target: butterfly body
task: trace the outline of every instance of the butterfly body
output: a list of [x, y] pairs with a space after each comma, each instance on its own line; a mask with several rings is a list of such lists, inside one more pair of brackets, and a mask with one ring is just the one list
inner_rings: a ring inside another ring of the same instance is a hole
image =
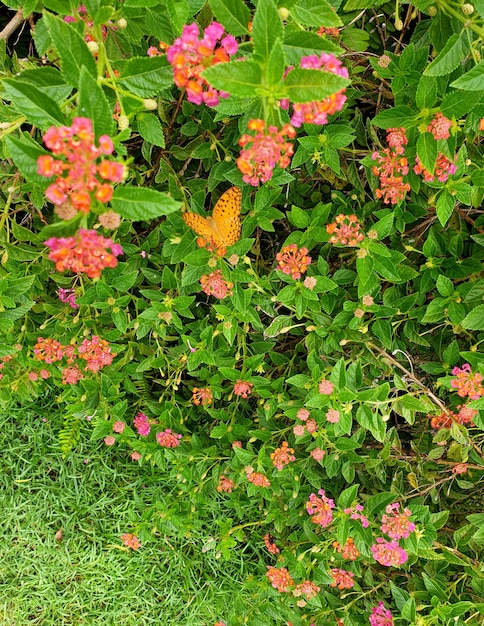
[[237, 187], [232, 187], [223, 194], [215, 205], [212, 215], [206, 217], [190, 212], [183, 213], [183, 218], [186, 224], [196, 232], [200, 237], [198, 244], [212, 250], [216, 250], [218, 254], [224, 254], [226, 247], [234, 244], [240, 238], [241, 226], [240, 218], [241, 202], [241, 190]]

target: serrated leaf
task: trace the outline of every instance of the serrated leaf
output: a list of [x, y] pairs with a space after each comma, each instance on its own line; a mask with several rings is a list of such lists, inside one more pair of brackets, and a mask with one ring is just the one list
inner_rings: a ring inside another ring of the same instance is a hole
[[436, 213], [439, 220], [442, 226], [446, 225], [452, 214], [455, 205], [455, 201], [452, 195], [446, 190], [444, 190], [437, 199], [436, 206]]
[[165, 139], [162, 126], [160, 120], [156, 115], [142, 112], [138, 114], [137, 118], [138, 126], [138, 130], [141, 136], [147, 141], [153, 145], [163, 148], [165, 147]]
[[216, 18], [225, 28], [230, 33], [234, 36], [239, 36], [248, 34], [248, 27], [250, 19], [250, 12], [247, 6], [240, 0], [209, 0], [209, 3]]
[[61, 61], [61, 71], [66, 83], [78, 87], [80, 79], [81, 69], [84, 67], [86, 71], [94, 77], [97, 76], [96, 63], [83, 38], [75, 28], [70, 24], [58, 17], [49, 13], [44, 13], [44, 19], [51, 38], [52, 43], [59, 54]]
[[45, 177], [38, 175], [37, 160], [39, 156], [49, 154], [44, 150], [32, 139], [28, 136], [22, 136], [20, 139], [12, 136], [7, 136], [4, 140], [9, 155], [12, 159], [22, 175], [25, 179], [46, 189], [50, 181]]
[[476, 307], [467, 315], [461, 323], [462, 327], [468, 330], [484, 330], [484, 304]]
[[115, 189], [111, 202], [113, 209], [122, 216], [127, 219], [138, 221], [146, 221], [163, 215], [167, 215], [181, 208], [182, 203], [174, 200], [166, 194], [152, 189], [137, 187], [123, 186]]
[[128, 60], [124, 66], [119, 81], [122, 86], [136, 95], [145, 98], [153, 97], [158, 94], [161, 90], [170, 86], [173, 84], [173, 71], [165, 56], [157, 56], [153, 57], [135, 57]]
[[286, 34], [283, 45], [284, 52], [286, 57], [286, 62], [290, 65], [298, 66], [301, 58], [304, 56], [309, 56], [313, 54], [319, 54], [323, 51], [330, 52], [338, 55], [342, 53], [343, 49], [332, 42], [319, 36], [313, 32], [296, 31], [291, 33]]
[[181, 34], [184, 25], [187, 24], [189, 16], [189, 8], [188, 3], [184, 0], [171, 0], [165, 4], [173, 29], [173, 32], [178, 35]]
[[17, 79], [4, 79], [2, 83], [5, 92], [5, 96], [11, 101], [13, 106], [18, 112], [26, 117], [29, 122], [41, 129], [44, 130], [52, 126], [58, 126], [64, 123], [65, 119], [57, 103], [45, 93], [30, 83], [22, 81]]
[[71, 86], [66, 84], [62, 76], [60, 71], [56, 68], [48, 66], [43, 66], [22, 71], [18, 77], [19, 80], [32, 84], [45, 93], [55, 101], [59, 102], [68, 97], [72, 90]]
[[86, 117], [92, 120], [96, 137], [103, 135], [111, 135], [114, 130], [114, 122], [112, 114], [112, 110], [102, 89], [94, 79], [83, 66], [80, 74], [78, 104], [77, 111], [80, 117]]
[[431, 108], [435, 104], [437, 97], [437, 82], [435, 77], [427, 76], [422, 75], [419, 81], [416, 94], [416, 104], [419, 109], [426, 109]]
[[416, 125], [417, 122], [416, 117], [416, 112], [406, 106], [399, 106], [385, 110], [377, 114], [371, 123], [380, 128], [385, 128], [383, 129], [398, 127], [409, 128]]
[[[471, 111], [481, 100], [483, 91], [476, 92], [457, 91], [453, 91], [445, 95], [439, 108], [443, 115], [451, 119], [454, 117], [458, 119]], [[484, 84], [484, 80], [481, 84], [481, 89]]]
[[460, 77], [452, 82], [450, 86], [467, 91], [482, 91], [484, 83], [484, 60], [481, 60], [477, 65]]
[[277, 39], [273, 45], [267, 64], [267, 69], [266, 74], [268, 86], [277, 85], [282, 80], [285, 68], [285, 63], [283, 50], [281, 40]]
[[247, 97], [252, 97], [256, 94], [256, 90], [261, 86], [262, 77], [261, 68], [259, 64], [253, 61], [245, 60], [220, 63], [206, 69], [201, 75], [216, 89], [220, 89], [236, 96]]
[[324, 70], [297, 68], [290, 71], [285, 78], [284, 85], [287, 97], [293, 102], [300, 103], [323, 100], [325, 98], [336, 93], [350, 84], [350, 80], [343, 77]]
[[439, 55], [424, 71], [424, 75], [429, 76], [441, 76], [449, 74], [458, 67], [461, 62], [466, 58], [469, 51], [469, 43], [465, 33], [463, 30], [461, 33], [452, 35]]
[[290, 9], [290, 13], [294, 16], [297, 21], [306, 26], [310, 26], [319, 27], [323, 26], [328, 28], [333, 27], [341, 27], [343, 24], [338, 15], [327, 0], [300, 0]]
[[283, 40], [283, 24], [273, 0], [259, 0], [253, 20], [252, 29], [252, 39], [254, 47], [254, 55], [265, 63], [269, 59], [273, 46], [278, 39]]
[[424, 132], [419, 135], [417, 142], [417, 155], [421, 163], [427, 171], [434, 172], [437, 155], [437, 143], [430, 132]]

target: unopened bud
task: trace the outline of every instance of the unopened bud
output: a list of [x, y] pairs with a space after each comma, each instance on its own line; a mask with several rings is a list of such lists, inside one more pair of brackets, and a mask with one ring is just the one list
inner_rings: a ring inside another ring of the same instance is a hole
[[395, 24], [395, 28], [397, 31], [401, 31], [403, 28], [403, 23], [401, 19], [400, 18], [396, 18], [395, 21], [394, 26]]
[[120, 115], [118, 119], [118, 127], [120, 131], [122, 131], [128, 129], [130, 124], [129, 119], [126, 115]]
[[125, 29], [127, 26], [127, 20], [123, 18], [121, 18], [117, 21], [117, 25], [119, 29]]
[[157, 103], [154, 99], [148, 98], [143, 100], [143, 105], [145, 109], [150, 110], [156, 110], [157, 108]]
[[427, 11], [428, 15], [432, 17], [436, 16], [437, 12], [437, 7], [433, 5], [432, 5], [428, 7]]
[[282, 7], [278, 9], [279, 16], [280, 16], [282, 20], [287, 20], [289, 16], [289, 12], [287, 8], [283, 7]]
[[474, 7], [473, 5], [469, 3], [466, 3], [462, 5], [462, 13], [465, 15], [471, 15], [474, 11]]
[[95, 41], [89, 41], [88, 43], [87, 41], [87, 46], [92, 55], [96, 55], [99, 51], [99, 46], [97, 42]]

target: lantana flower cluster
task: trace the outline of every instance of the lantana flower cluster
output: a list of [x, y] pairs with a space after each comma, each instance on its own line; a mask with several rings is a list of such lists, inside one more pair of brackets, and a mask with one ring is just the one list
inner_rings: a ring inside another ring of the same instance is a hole
[[327, 233], [331, 235], [329, 242], [332, 244], [337, 244], [352, 247], [357, 247], [365, 237], [358, 219], [354, 214], [350, 215], [340, 214], [335, 218], [335, 222], [327, 225], [326, 228]]
[[[168, 448], [176, 448], [180, 443], [183, 435], [173, 432], [168, 428], [163, 431], [157, 432], [155, 436], [156, 440], [161, 447]], [[133, 420], [133, 424], [138, 434], [143, 437], [146, 437], [150, 434], [152, 426], [157, 424], [157, 420], [150, 419], [147, 415], [140, 411], [135, 416]]]
[[427, 128], [427, 131], [431, 133], [436, 141], [441, 140], [447, 140], [450, 136], [450, 129], [453, 124], [451, 120], [444, 116], [441, 112], [437, 112]]
[[404, 128], [390, 128], [387, 132], [387, 142], [390, 147], [382, 149], [382, 152], [373, 152], [372, 159], [378, 163], [372, 167], [373, 174], [379, 177], [380, 183], [380, 188], [376, 189], [375, 193], [378, 198], [383, 198], [384, 204], [397, 204], [404, 199], [407, 192], [410, 191], [410, 185], [403, 180], [403, 176], [407, 175], [409, 170], [408, 162], [407, 158], [403, 156], [405, 147], [409, 143]]
[[457, 390], [457, 395], [463, 398], [467, 397], [471, 400], [476, 400], [484, 395], [483, 375], [478, 372], [473, 372], [469, 363], [464, 363], [461, 368], [455, 366], [452, 370], [452, 374], [455, 378], [451, 380], [451, 388]]
[[310, 494], [309, 499], [306, 503], [306, 509], [308, 514], [312, 516], [311, 519], [313, 523], [319, 525], [324, 528], [330, 525], [333, 517], [332, 510], [335, 505], [334, 501], [326, 496], [324, 489], [319, 489], [318, 494], [322, 497], [318, 497], [315, 493]]
[[[43, 138], [45, 144], [52, 152], [58, 159], [50, 155], [40, 155], [37, 160], [37, 168], [40, 175], [48, 178], [56, 176], [56, 180], [46, 189], [46, 196], [54, 205], [63, 206], [64, 210], [60, 215], [64, 220], [73, 217], [78, 210], [87, 214], [90, 210], [93, 197], [104, 204], [111, 200], [113, 193], [113, 183], [122, 182], [124, 175], [124, 164], [115, 161], [104, 159], [96, 163], [99, 157], [110, 155], [114, 152], [114, 144], [109, 136], [103, 134], [98, 140], [98, 147], [94, 142], [93, 122], [90, 118], [74, 118], [71, 126], [50, 127]], [[66, 212], [72, 215], [66, 214], [65, 207], [73, 207]]]
[[449, 176], [455, 174], [457, 170], [457, 165], [441, 152], [438, 152], [434, 172], [429, 172], [421, 163], [417, 155], [416, 160], [416, 164], [413, 169], [416, 174], [422, 175], [425, 182], [433, 182], [436, 177], [439, 182], [445, 182], [448, 180]]
[[385, 510], [386, 512], [382, 517], [381, 532], [389, 536], [392, 540], [388, 541], [381, 537], [376, 537], [376, 543], [371, 546], [371, 550], [374, 558], [380, 564], [388, 567], [393, 566], [398, 566], [404, 563], [408, 560], [408, 555], [404, 549], [398, 544], [398, 539], [410, 537], [410, 533], [415, 531], [415, 524], [410, 521], [411, 512], [407, 507], [400, 511], [400, 503], [394, 503], [387, 506]]
[[220, 269], [207, 275], [202, 275], [200, 282], [202, 289], [207, 295], [211, 295], [219, 299], [222, 299], [233, 294], [232, 289], [233, 283], [224, 278]]
[[283, 247], [280, 252], [276, 254], [276, 261], [279, 263], [277, 268], [285, 274], [290, 276], [295, 279], [299, 279], [307, 270], [312, 260], [308, 253], [307, 248], [303, 247], [299, 248], [296, 244], [290, 244]]
[[264, 183], [271, 179], [276, 164], [283, 169], [287, 168], [294, 150], [293, 145], [286, 139], [294, 139], [296, 135], [295, 129], [289, 124], [284, 125], [280, 130], [275, 126], [266, 124], [263, 119], [251, 119], [248, 123], [248, 129], [250, 133], [243, 134], [240, 138], [238, 143], [243, 148], [236, 162], [238, 168], [243, 175], [242, 180], [247, 184], [254, 186]]
[[[58, 341], [54, 339], [39, 337], [33, 349], [34, 356], [35, 360], [44, 362], [47, 364], [52, 364], [65, 359], [68, 366], [62, 369], [62, 384], [75, 384], [84, 377], [87, 371], [96, 372], [112, 363], [114, 356], [107, 341], [95, 335], [93, 335], [90, 339], [86, 338], [77, 346], [73, 344], [63, 345]], [[80, 365], [84, 361], [82, 369]]]
[[174, 70], [174, 81], [177, 87], [186, 90], [188, 101], [198, 105], [204, 103], [209, 106], [217, 106], [221, 97], [228, 97], [227, 93], [215, 89], [201, 76], [203, 70], [218, 63], [228, 62], [231, 56], [237, 52], [238, 44], [232, 35], [224, 35], [224, 29], [222, 25], [214, 21], [204, 30], [202, 38], [200, 40], [200, 29], [196, 23], [184, 26], [181, 37], [177, 38], [167, 51], [167, 58]]
[[296, 460], [296, 458], [293, 453], [294, 453], [294, 449], [289, 447], [288, 442], [284, 441], [281, 446], [275, 449], [270, 455], [273, 464], [278, 470], [282, 470], [285, 466], [292, 462]]
[[[345, 89], [343, 89], [319, 101], [313, 101], [305, 103], [292, 103], [292, 115], [290, 120], [292, 125], [297, 128], [301, 127], [304, 123], [308, 124], [323, 125], [328, 123], [328, 115], [332, 115], [342, 110], [346, 100]], [[301, 58], [300, 63], [300, 67], [304, 69], [321, 69], [341, 76], [345, 78], [349, 78], [348, 70], [342, 65], [341, 61], [332, 54], [324, 52], [319, 56], [313, 55]], [[290, 104], [288, 99], [284, 99], [280, 101], [281, 108], [288, 109]]]
[[371, 615], [370, 613], [369, 620], [370, 626], [393, 626], [394, 622], [393, 620], [393, 616], [390, 610], [386, 609], [383, 602], [379, 602], [377, 606], [372, 608]]
[[435, 416], [428, 415], [431, 427], [435, 429], [450, 428], [453, 421], [463, 425], [474, 426], [474, 419], [479, 412], [475, 409], [474, 409], [465, 405], [456, 407], [459, 409], [457, 413], [449, 410], [441, 412], [441, 413]]
[[115, 268], [118, 262], [116, 257], [123, 254], [122, 247], [113, 241], [100, 235], [94, 230], [80, 229], [74, 236], [57, 238], [53, 237], [43, 243], [50, 249], [49, 259], [55, 263], [58, 272], [71, 271], [75, 273], [84, 273], [90, 278], [99, 277], [105, 268]]

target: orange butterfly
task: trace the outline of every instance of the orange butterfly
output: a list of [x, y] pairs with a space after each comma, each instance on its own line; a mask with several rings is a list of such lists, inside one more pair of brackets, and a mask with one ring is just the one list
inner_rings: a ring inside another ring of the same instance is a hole
[[182, 216], [186, 224], [196, 232], [200, 237], [197, 242], [200, 247], [206, 247], [210, 251], [215, 251], [218, 255], [223, 256], [226, 251], [226, 247], [234, 244], [240, 237], [241, 228], [240, 215], [242, 194], [240, 188], [236, 187], [232, 187], [223, 194], [215, 205], [212, 215], [206, 217], [190, 212], [185, 212]]

